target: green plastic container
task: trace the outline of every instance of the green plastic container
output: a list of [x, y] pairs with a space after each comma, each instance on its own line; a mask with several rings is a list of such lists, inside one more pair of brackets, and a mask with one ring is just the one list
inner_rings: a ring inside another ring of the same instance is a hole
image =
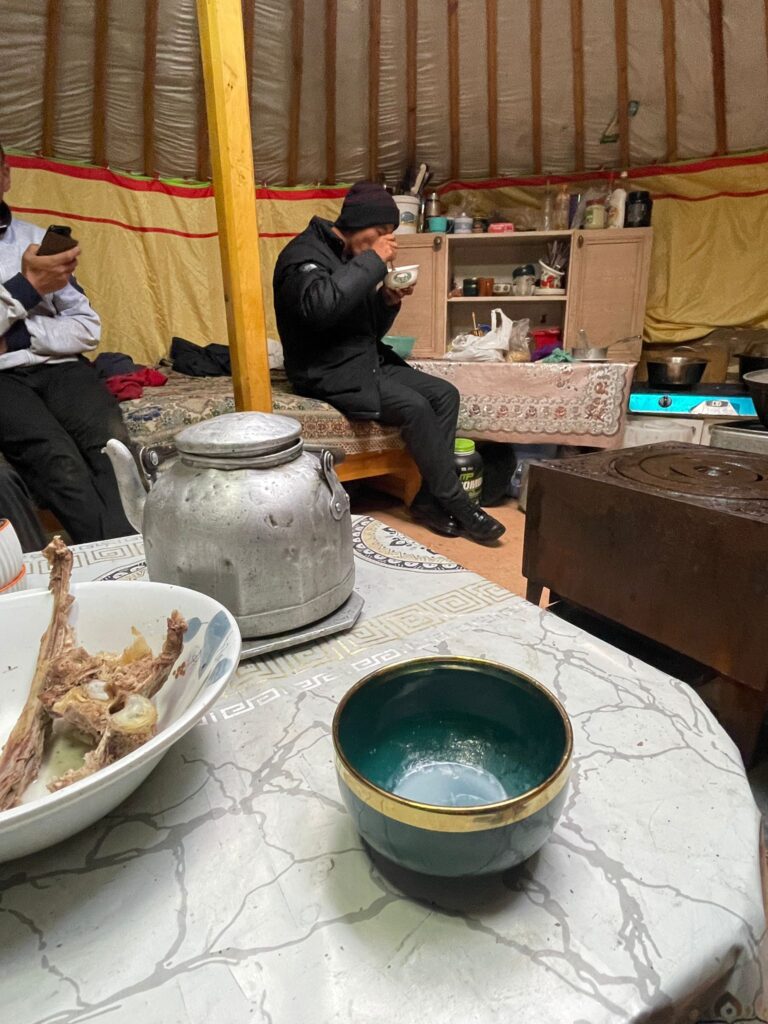
[[394, 350], [402, 359], [409, 359], [416, 342], [416, 338], [408, 336], [385, 335], [381, 340], [386, 345]]

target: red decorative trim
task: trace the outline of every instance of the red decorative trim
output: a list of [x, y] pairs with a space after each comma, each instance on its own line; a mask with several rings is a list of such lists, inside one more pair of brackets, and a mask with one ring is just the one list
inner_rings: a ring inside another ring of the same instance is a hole
[[[108, 218], [95, 217], [56, 210], [15, 206], [13, 208], [14, 213], [43, 215], [65, 221], [70, 220], [106, 224], [139, 233], [152, 233], [167, 234], [190, 239], [204, 239], [217, 237], [219, 232], [187, 232], [176, 229], [152, 226], [134, 225]], [[260, 232], [260, 237], [267, 238], [292, 238], [296, 236], [297, 232]]]
[[[443, 184], [436, 190], [441, 194], [462, 189], [470, 191], [509, 187], [532, 187], [582, 182], [615, 179], [618, 185], [620, 179], [616, 170], [599, 170], [562, 175], [515, 177], [509, 177], [483, 181], [454, 181]], [[768, 151], [735, 157], [720, 157], [682, 163], [633, 168], [628, 171], [628, 179], [641, 178], [649, 178], [667, 175], [700, 173], [705, 171], [723, 168], [768, 164]], [[742, 193], [731, 193], [736, 197]]]
[[653, 201], [669, 199], [686, 202], [699, 202], [722, 198], [750, 198], [768, 195], [768, 188], [765, 189], [737, 192], [724, 191], [700, 196], [685, 196], [673, 193], [657, 194], [653, 194]]
[[[178, 185], [165, 180], [134, 177], [114, 172], [110, 169], [61, 163], [39, 157], [8, 154], [6, 158], [9, 166], [24, 169], [44, 171], [78, 179], [104, 182], [132, 191], [158, 193], [188, 199], [202, 199], [214, 197], [213, 186], [202, 184]], [[256, 188], [257, 198], [284, 201], [294, 201], [344, 198], [348, 190], [346, 186], [329, 188], [290, 189]]]

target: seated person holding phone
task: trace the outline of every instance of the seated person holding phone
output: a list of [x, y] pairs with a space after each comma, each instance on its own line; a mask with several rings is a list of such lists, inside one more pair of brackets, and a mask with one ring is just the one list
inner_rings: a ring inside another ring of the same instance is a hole
[[55, 514], [74, 542], [92, 541], [134, 533], [124, 515], [111, 464], [101, 450], [111, 436], [128, 442], [118, 405], [82, 354], [96, 349], [100, 336], [100, 321], [73, 275], [81, 249], [66, 228], [48, 232], [14, 217], [3, 198], [10, 185], [10, 172], [0, 145], [0, 452], [42, 504]]

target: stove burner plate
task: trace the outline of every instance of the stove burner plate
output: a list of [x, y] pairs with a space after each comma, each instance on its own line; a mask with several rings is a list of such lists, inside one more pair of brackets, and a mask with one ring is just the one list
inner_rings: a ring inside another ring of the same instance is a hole
[[644, 452], [620, 455], [613, 461], [612, 468], [615, 473], [626, 479], [667, 492], [705, 498], [738, 501], [768, 500], [768, 459], [717, 449], [703, 449], [699, 452]]

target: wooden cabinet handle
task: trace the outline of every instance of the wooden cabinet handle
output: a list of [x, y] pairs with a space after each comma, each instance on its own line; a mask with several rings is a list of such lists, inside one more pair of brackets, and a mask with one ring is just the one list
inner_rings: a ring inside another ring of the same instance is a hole
[[436, 234], [433, 240], [433, 249], [438, 252], [442, 247], [443, 239], [442, 235]]
[[582, 248], [584, 244], [584, 238], [582, 234], [579, 234], [577, 240], [577, 246], [578, 248]]

